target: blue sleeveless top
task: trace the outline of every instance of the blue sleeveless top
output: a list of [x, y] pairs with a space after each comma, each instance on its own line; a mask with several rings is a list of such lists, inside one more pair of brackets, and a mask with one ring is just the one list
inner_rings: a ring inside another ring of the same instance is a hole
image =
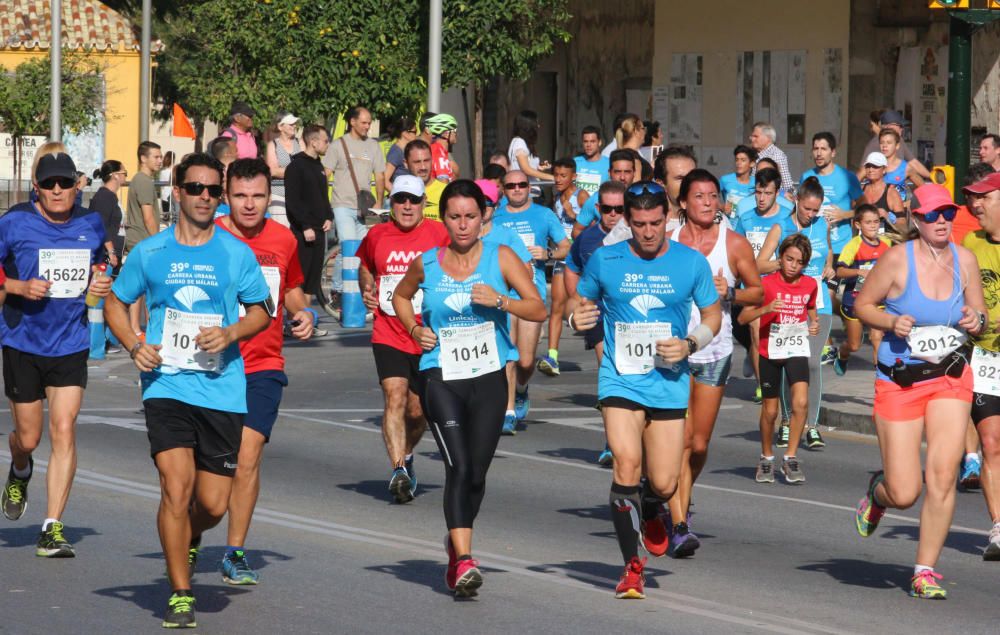
[[832, 302], [825, 282], [822, 278], [830, 248], [828, 237], [829, 232], [828, 223], [823, 215], [817, 216], [809, 226], [798, 229], [794, 210], [786, 223], [781, 224], [782, 229], [780, 238], [781, 242], [788, 236], [797, 233], [801, 234], [810, 240], [811, 248], [811, 257], [803, 271], [803, 274], [813, 278], [817, 282], [819, 293], [824, 295], [817, 297], [817, 315], [832, 315]]
[[[953, 288], [948, 298], [944, 300], [935, 300], [927, 297], [919, 287], [914, 250], [914, 241], [908, 241], [906, 245], [908, 268], [906, 285], [902, 294], [895, 298], [885, 298], [885, 312], [891, 315], [911, 315], [915, 320], [915, 326], [945, 325], [954, 328], [962, 317], [961, 310], [964, 304], [964, 294], [961, 281], [958, 252], [954, 244], [949, 244], [954, 263]], [[878, 360], [881, 364], [892, 367], [898, 359], [907, 365], [918, 365], [926, 362], [910, 358], [910, 348], [906, 338], [900, 338], [894, 334], [892, 330], [887, 330], [878, 349]], [[877, 379], [892, 380], [880, 371], [876, 371]]]
[[[422, 308], [423, 323], [437, 333], [441, 327], [456, 326], [473, 326], [489, 321], [493, 322], [496, 339], [496, 345], [501, 368], [508, 361], [516, 361], [519, 355], [510, 338], [508, 314], [495, 308], [471, 303], [472, 286], [477, 283], [486, 284], [501, 294], [508, 295], [510, 290], [503, 276], [499, 262], [499, 245], [484, 243], [479, 262], [474, 272], [465, 280], [457, 281], [443, 271], [439, 259], [441, 249], [435, 248], [424, 252], [421, 256], [424, 269], [424, 280], [419, 287], [424, 292]], [[419, 369], [439, 368], [440, 342], [435, 348], [422, 354]]]
[[905, 184], [906, 180], [907, 161], [901, 160], [900, 165], [894, 170], [885, 173], [884, 179], [886, 183], [895, 187], [899, 193], [902, 200], [906, 200], [907, 193]]

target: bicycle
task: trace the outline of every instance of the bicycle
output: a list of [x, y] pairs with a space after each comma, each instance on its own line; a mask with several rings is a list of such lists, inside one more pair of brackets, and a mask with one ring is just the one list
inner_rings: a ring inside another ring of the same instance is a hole
[[[335, 230], [327, 233], [327, 245], [321, 271], [320, 289], [316, 299], [326, 313], [337, 320], [341, 320], [340, 294], [333, 291], [334, 275], [334, 265], [336, 258], [340, 255], [341, 247]], [[375, 208], [368, 208], [365, 215], [365, 226], [371, 226], [381, 223], [390, 222], [390, 210]], [[366, 321], [370, 321], [374, 317], [369, 311], [366, 316]]]

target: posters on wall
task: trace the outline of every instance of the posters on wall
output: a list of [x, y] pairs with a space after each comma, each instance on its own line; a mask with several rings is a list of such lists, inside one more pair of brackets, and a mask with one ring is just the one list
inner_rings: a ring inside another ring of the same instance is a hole
[[911, 124], [907, 131], [907, 141], [917, 158], [928, 166], [943, 163], [945, 159], [946, 114], [947, 110], [946, 94], [948, 66], [947, 47], [907, 47], [900, 50], [895, 86], [896, 107]]
[[749, 135], [755, 122], [764, 120], [773, 124], [777, 132], [779, 146], [798, 145], [806, 143], [806, 72], [807, 52], [803, 50], [786, 51], [749, 51], [737, 55], [736, 100], [736, 139], [745, 140]]
[[[699, 54], [681, 53], [672, 55], [670, 82], [668, 93], [667, 144], [700, 144], [702, 139], [703, 67], [703, 57]], [[656, 98], [654, 94], [654, 119], [656, 108]], [[657, 118], [661, 123], [665, 120]]]

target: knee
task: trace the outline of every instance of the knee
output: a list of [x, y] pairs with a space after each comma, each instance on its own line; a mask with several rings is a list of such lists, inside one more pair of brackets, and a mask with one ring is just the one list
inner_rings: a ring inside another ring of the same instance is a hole
[[701, 435], [694, 435], [691, 439], [690, 444], [690, 448], [692, 455], [702, 457], [708, 454], [709, 440]]
[[994, 426], [995, 430], [984, 431], [981, 423], [980, 426], [980, 437], [984, 462], [988, 462], [996, 466], [1000, 466], [1000, 426]]
[[75, 421], [71, 419], [69, 420], [54, 420], [50, 422], [50, 441], [54, 450], [61, 450], [72, 449], [75, 444]]
[[803, 413], [807, 412], [808, 408], [808, 396], [803, 396], [801, 397], [797, 397], [792, 399], [792, 408], [794, 412], [799, 413]]
[[884, 481], [883, 485], [887, 494], [894, 506], [899, 509], [906, 509], [914, 505], [918, 499], [921, 493], [921, 486], [919, 483], [913, 484], [892, 485], [889, 481]]
[[675, 493], [678, 483], [678, 479], [676, 475], [656, 475], [647, 477], [649, 485], [653, 492], [662, 499], [668, 499]]
[[16, 438], [16, 442], [18, 446], [22, 451], [30, 453], [36, 450], [40, 442], [41, 436], [40, 432], [30, 432], [18, 431], [16, 436], [12, 435], [12, 440]]
[[615, 482], [625, 485], [638, 484], [641, 473], [641, 462], [637, 457], [622, 456], [615, 452], [614, 457], [613, 469]]
[[762, 417], [769, 421], [773, 421], [777, 416], [779, 407], [777, 399], [765, 399], [762, 404], [761, 411]]
[[189, 513], [193, 492], [193, 483], [186, 483], [178, 482], [163, 485], [161, 489], [161, 505], [165, 510], [173, 515], [180, 516], [186, 515]]

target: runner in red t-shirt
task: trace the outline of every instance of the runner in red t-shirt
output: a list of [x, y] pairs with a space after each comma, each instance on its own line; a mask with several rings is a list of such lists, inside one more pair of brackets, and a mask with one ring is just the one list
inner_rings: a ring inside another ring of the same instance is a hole
[[248, 566], [244, 545], [259, 492], [259, 470], [263, 448], [268, 441], [277, 416], [284, 386], [288, 384], [282, 354], [284, 309], [292, 315], [292, 335], [301, 340], [309, 339], [316, 319], [300, 286], [304, 280], [297, 253], [297, 242], [290, 230], [264, 216], [270, 200], [270, 171], [263, 159], [238, 159], [227, 170], [227, 190], [231, 213], [216, 220], [216, 224], [249, 246], [256, 256], [271, 292], [272, 322], [268, 328], [249, 340], [240, 342], [240, 351], [244, 360], [247, 386], [247, 409], [236, 471], [229, 502], [229, 522], [226, 553], [222, 561], [223, 579], [230, 584], [257, 584], [259, 575]]
[[755, 479], [761, 483], [774, 481], [772, 442], [775, 422], [778, 414], [782, 371], [787, 378], [791, 393], [790, 437], [782, 465], [782, 473], [789, 483], [805, 482], [805, 478], [799, 467], [796, 453], [803, 430], [808, 407], [809, 361], [810, 354], [808, 337], [818, 335], [819, 327], [816, 306], [818, 288], [815, 279], [801, 274], [811, 256], [811, 242], [806, 236], [797, 233], [785, 238], [779, 248], [779, 271], [762, 278], [764, 295], [762, 307], [745, 307], [738, 318], [739, 324], [748, 324], [759, 318], [759, 351], [761, 391], [763, 397], [760, 417], [761, 453]]
[[[392, 213], [390, 222], [372, 227], [360, 245], [357, 255], [360, 260], [359, 279], [366, 307], [374, 313], [372, 343], [377, 373], [386, 400], [382, 427], [384, 440], [392, 467], [389, 489], [397, 503], [406, 503], [413, 499], [417, 483], [413, 468], [413, 449], [424, 433], [426, 424], [420, 401], [422, 389], [419, 363], [422, 350], [405, 329], [395, 314], [392, 304], [392, 293], [412, 262], [429, 249], [446, 246], [450, 240], [444, 225], [437, 221], [423, 218], [424, 184], [420, 178], [405, 174], [394, 179], [390, 196]], [[415, 305], [418, 323], [420, 319], [420, 308]], [[420, 303], [417, 295], [413, 304]]]

